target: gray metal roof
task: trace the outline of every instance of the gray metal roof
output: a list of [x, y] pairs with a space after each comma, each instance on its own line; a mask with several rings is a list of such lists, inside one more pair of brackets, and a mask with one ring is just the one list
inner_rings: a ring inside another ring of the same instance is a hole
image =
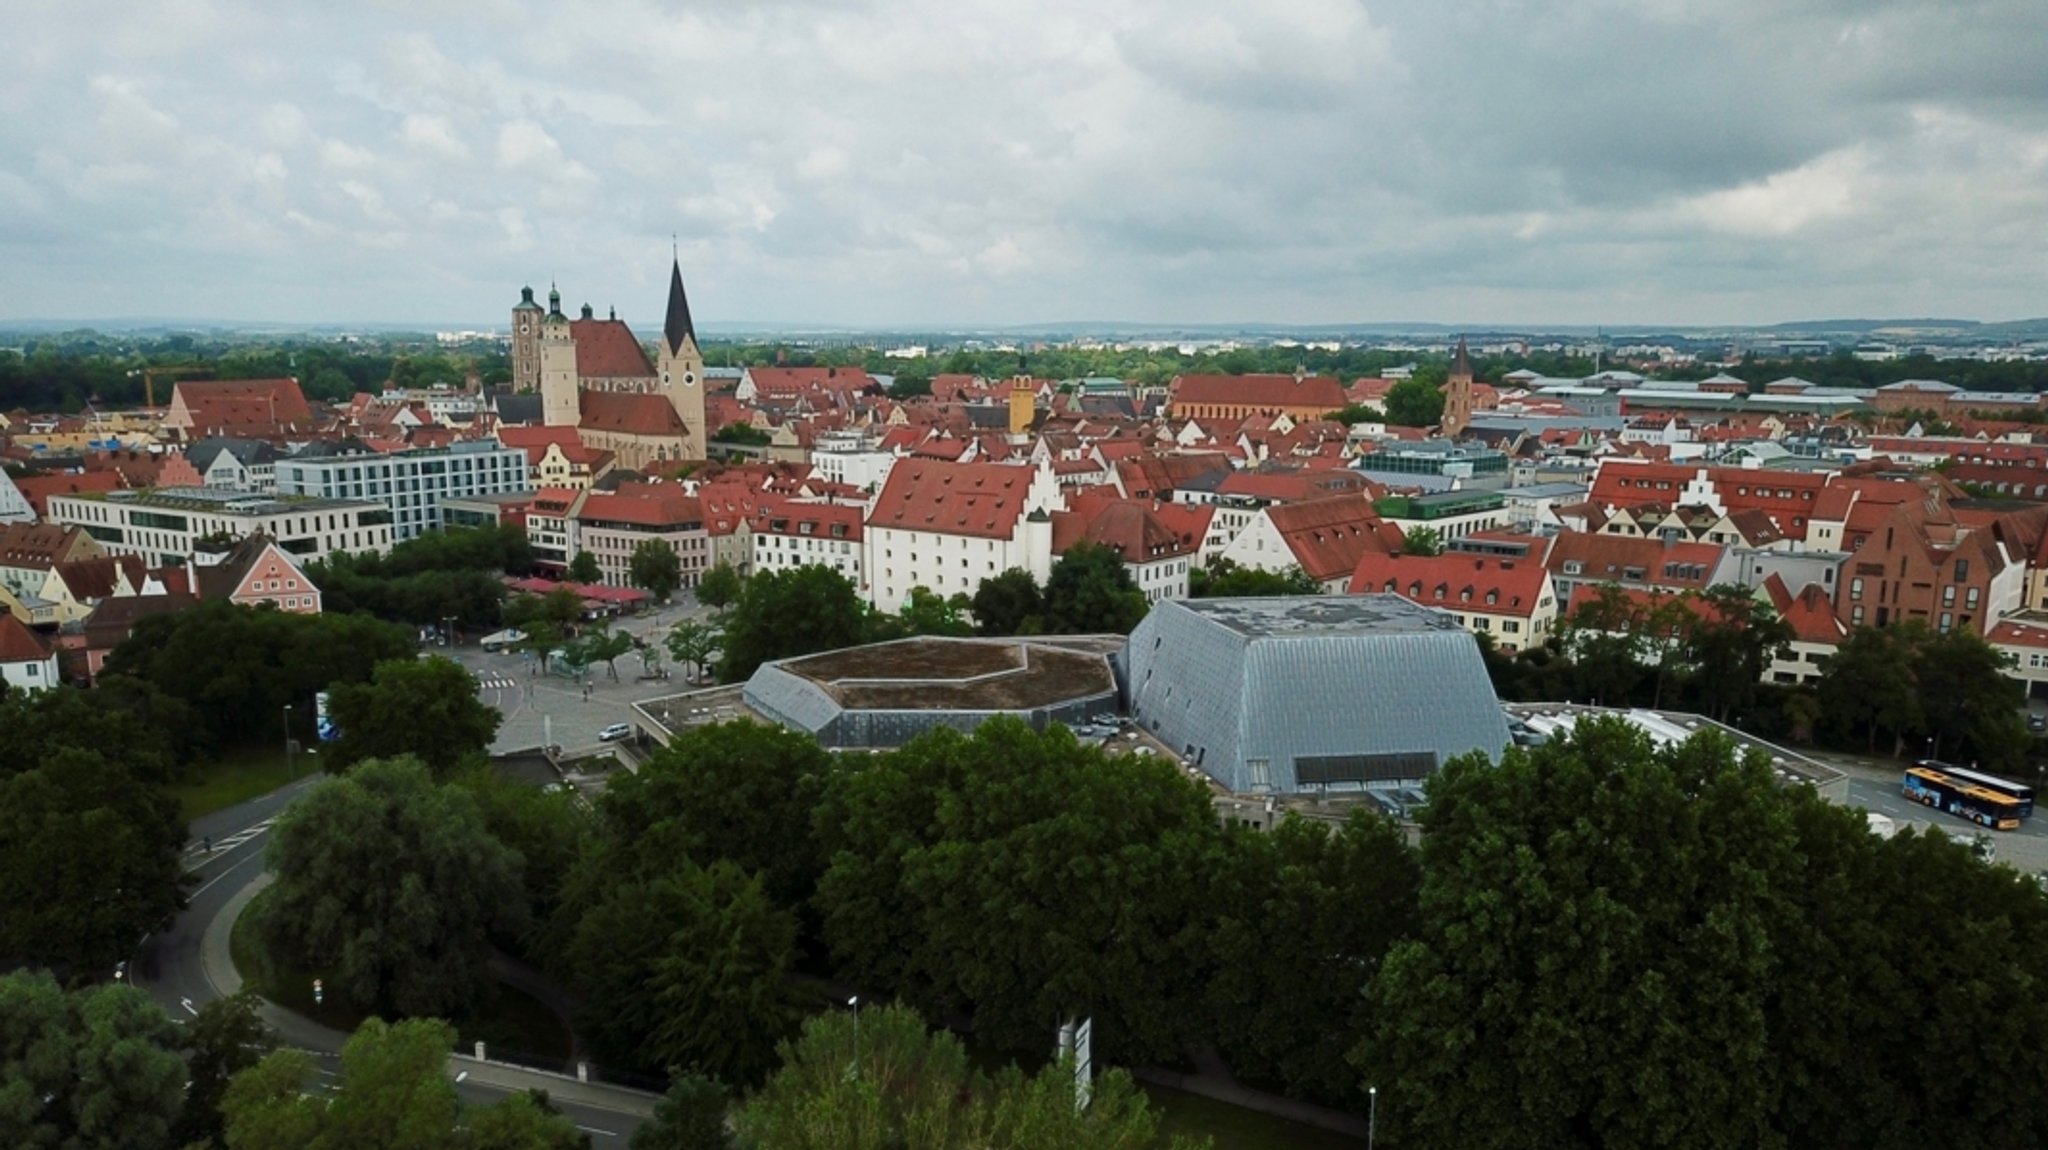
[[1448, 758], [1477, 749], [1496, 756], [1508, 741], [1507, 727], [1475, 642], [1449, 615], [1388, 595], [1170, 601], [1156, 605], [1130, 637], [1125, 652], [1132, 718], [1232, 791], [1292, 793], [1315, 785], [1303, 775], [1353, 786], [1424, 777]]

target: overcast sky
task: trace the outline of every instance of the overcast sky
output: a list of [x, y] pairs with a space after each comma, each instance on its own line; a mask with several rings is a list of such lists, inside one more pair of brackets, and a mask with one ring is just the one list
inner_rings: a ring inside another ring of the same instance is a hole
[[511, 0], [8, 0], [0, 90], [0, 316], [502, 323], [522, 283], [618, 311], [651, 334], [661, 309], [673, 233], [699, 321], [891, 325], [1123, 320], [1151, 322], [1741, 323], [1842, 316], [2034, 317], [2048, 310], [2048, 0], [889, 0], [515, 2]]

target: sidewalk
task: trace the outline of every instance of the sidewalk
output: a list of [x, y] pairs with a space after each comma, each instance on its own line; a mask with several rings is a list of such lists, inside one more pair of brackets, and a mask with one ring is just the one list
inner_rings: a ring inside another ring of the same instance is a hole
[[447, 1069], [451, 1076], [466, 1075], [466, 1081], [511, 1091], [542, 1090], [547, 1092], [551, 1100], [643, 1118], [650, 1117], [661, 1096], [608, 1083], [584, 1082], [572, 1076], [552, 1074], [497, 1062], [480, 1061], [467, 1054], [451, 1054]]
[[1212, 1049], [1190, 1052], [1196, 1068], [1191, 1074], [1154, 1067], [1135, 1068], [1131, 1072], [1133, 1078], [1258, 1112], [1363, 1139], [1368, 1135], [1368, 1120], [1362, 1116], [1254, 1089], [1237, 1083], [1219, 1055]]

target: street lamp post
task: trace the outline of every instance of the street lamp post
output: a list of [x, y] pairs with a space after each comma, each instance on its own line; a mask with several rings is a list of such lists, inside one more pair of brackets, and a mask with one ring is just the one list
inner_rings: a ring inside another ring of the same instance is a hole
[[1376, 1139], [1376, 1109], [1377, 1087], [1373, 1086], [1369, 1088], [1369, 1115], [1368, 1138], [1368, 1150], [1372, 1150]]
[[859, 999], [857, 995], [849, 998], [848, 1003], [853, 1013], [853, 1060], [850, 1068], [853, 1077], [857, 1080], [859, 1076]]
[[293, 706], [288, 703], [283, 706], [285, 748], [287, 759], [288, 777], [295, 777], [295, 762], [293, 754], [293, 741], [290, 729], [290, 723]]

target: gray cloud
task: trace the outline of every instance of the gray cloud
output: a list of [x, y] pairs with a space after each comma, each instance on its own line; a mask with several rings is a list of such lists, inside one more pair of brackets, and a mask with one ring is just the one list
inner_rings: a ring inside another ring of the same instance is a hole
[[2048, 8], [2033, 0], [1480, 0], [1448, 6], [1417, 0], [1132, 0], [986, 5], [798, 0], [746, 5], [631, 0], [608, 6], [381, 0], [368, 6], [262, 5], [253, 0], [30, 2], [10, 28], [17, 61], [0, 76], [0, 306], [15, 316], [172, 315], [292, 320], [491, 321], [528, 281], [645, 321], [657, 312], [673, 234], [704, 322], [997, 323], [1062, 319], [1524, 322], [1757, 322], [1819, 313], [2037, 315], [2048, 234], [2048, 72], [2030, 57], [2048, 37]]

